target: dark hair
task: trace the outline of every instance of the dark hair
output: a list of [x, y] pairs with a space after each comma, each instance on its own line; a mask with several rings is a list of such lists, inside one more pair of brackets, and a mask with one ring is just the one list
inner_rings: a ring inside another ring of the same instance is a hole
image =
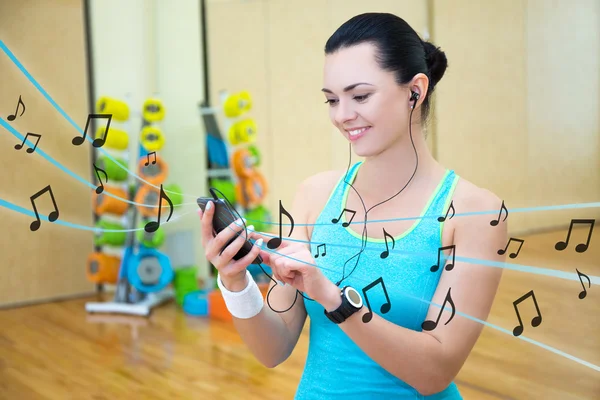
[[438, 47], [429, 42], [424, 42], [410, 25], [400, 17], [389, 13], [365, 13], [356, 16], [347, 21], [336, 30], [326, 43], [325, 48], [325, 54], [331, 54], [341, 49], [366, 42], [373, 43], [377, 49], [375, 57], [380, 67], [384, 70], [394, 72], [399, 85], [407, 84], [417, 73], [424, 73], [429, 79], [428, 94], [421, 104], [423, 125], [427, 120], [430, 110], [429, 100], [434, 91], [436, 85], [443, 76], [448, 65], [445, 53]]

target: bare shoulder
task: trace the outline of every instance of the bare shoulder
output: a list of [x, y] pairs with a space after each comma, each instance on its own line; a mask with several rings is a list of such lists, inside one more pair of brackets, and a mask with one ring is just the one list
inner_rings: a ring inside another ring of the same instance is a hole
[[[457, 213], [482, 211], [489, 210], [500, 209], [502, 200], [498, 195], [488, 189], [480, 187], [469, 181], [461, 177], [458, 181], [454, 194], [453, 199], [456, 210]], [[459, 206], [462, 211], [457, 210]]]
[[[461, 177], [458, 182], [454, 193], [453, 200], [454, 207], [457, 214], [468, 214], [456, 219], [455, 227], [460, 230], [466, 229], [476, 231], [490, 226], [490, 222], [494, 219], [498, 218], [502, 203], [502, 199], [496, 194], [488, 189], [480, 187], [469, 181]], [[506, 225], [504, 222], [503, 229], [494, 230], [500, 234], [506, 231]], [[501, 222], [507, 214], [503, 212]]]

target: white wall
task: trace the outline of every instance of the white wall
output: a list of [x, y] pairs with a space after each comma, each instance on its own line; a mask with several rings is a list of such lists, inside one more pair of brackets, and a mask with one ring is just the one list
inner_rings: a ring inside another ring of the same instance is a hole
[[200, 267], [200, 276], [207, 276], [207, 264], [200, 245], [200, 228], [197, 216], [195, 199], [207, 191], [205, 175], [205, 142], [204, 129], [197, 107], [203, 96], [199, 0], [179, 0], [175, 3], [164, 0], [91, 0], [92, 40], [94, 63], [94, 81], [96, 96], [104, 95], [126, 100], [131, 108], [130, 120], [126, 127], [130, 137], [130, 170], [136, 172], [142, 104], [147, 97], [157, 96], [163, 101], [166, 111], [165, 119], [158, 124], [165, 135], [165, 146], [158, 153], [168, 164], [169, 174], [165, 184], [177, 183], [185, 194], [183, 207], [175, 212], [170, 223], [164, 225], [168, 240], [161, 250], [168, 254], [175, 266], [192, 264]]

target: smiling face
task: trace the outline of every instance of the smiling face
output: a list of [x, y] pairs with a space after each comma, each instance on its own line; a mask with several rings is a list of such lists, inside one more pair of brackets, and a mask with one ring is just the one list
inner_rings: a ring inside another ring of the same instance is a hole
[[324, 94], [329, 105], [330, 120], [351, 143], [357, 156], [367, 157], [376, 155], [390, 147], [408, 132], [408, 122], [410, 111], [408, 100], [410, 96], [409, 87], [401, 87], [396, 83], [394, 73], [382, 70], [377, 64], [375, 58], [375, 46], [370, 43], [363, 43], [358, 45], [342, 49], [333, 54], [327, 55], [324, 70]]

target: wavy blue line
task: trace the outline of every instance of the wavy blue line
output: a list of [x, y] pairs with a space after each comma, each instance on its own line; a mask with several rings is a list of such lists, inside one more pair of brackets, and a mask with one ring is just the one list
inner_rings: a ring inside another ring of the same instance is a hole
[[[596, 365], [545, 344], [524, 336], [523, 335], [515, 336], [511, 331], [506, 329], [461, 312], [455, 309], [455, 314], [459, 315], [482, 324], [483, 325], [507, 334], [514, 338], [520, 339], [550, 351], [556, 354], [581, 364], [585, 366], [600, 372], [600, 367]], [[400, 295], [420, 301], [427, 304], [433, 305], [442, 309], [442, 305], [429, 301], [401, 292]], [[308, 263], [302, 260], [296, 259], [287, 255], [280, 254], [281, 255], [285, 257], [305, 264], [314, 266], [324, 270], [328, 270], [335, 273], [336, 271], [331, 270]], [[265, 243], [260, 247], [265, 251], [278, 254], [278, 253], [267, 248]], [[451, 311], [452, 309], [444, 306], [445, 311]], [[363, 279], [356, 278], [364, 283], [368, 282]]]
[[[95, 190], [97, 186], [79, 176], [55, 160], [38, 147], [35, 151], [52, 164], [80, 182], [89, 187]], [[148, 205], [131, 201], [127, 199], [124, 199], [109, 192], [105, 190], [103, 193], [105, 195], [130, 204], [137, 205], [149, 208], [158, 208], [158, 205]], [[16, 137], [22, 141], [25, 137], [3, 119], [0, 118], [0, 125], [1, 125]], [[26, 142], [29, 146], [33, 148], [33, 144], [27, 140]]]
[[[83, 136], [84, 132], [73, 120], [50, 96], [25, 68], [16, 57], [4, 43], [1, 39], [0, 42], [0, 47], [7, 55], [11, 60], [27, 78], [38, 90], [69, 123]], [[148, 182], [119, 163], [108, 153], [102, 148], [98, 148], [99, 151], [108, 158], [116, 163], [118, 167], [126, 171], [139, 180], [155, 188], [159, 189], [159, 187]], [[179, 194], [189, 197], [197, 197], [190, 195], [184, 194], [171, 191], [165, 190], [166, 193]], [[91, 143], [93, 142], [92, 135], [86, 135], [86, 139]], [[153, 206], [147, 206], [142, 204], [143, 206], [151, 207]], [[139, 204], [137, 203], [129, 203], [132, 204]]]
[[[528, 212], [571, 209], [594, 208], [600, 207], [600, 202], [591, 202], [589, 203], [578, 203], [563, 205], [532, 207], [508, 209], [509, 213]], [[367, 223], [402, 221], [407, 220], [430, 219], [436, 219], [440, 216], [434, 215], [425, 215], [423, 216], [398, 218], [379, 220], [367, 220]], [[455, 216], [464, 216], [490, 214], [495, 215], [500, 211], [498, 210], [489, 210], [485, 211], [481, 211], [465, 213], [456, 213]], [[292, 224], [295, 226], [337, 226], [328, 222], [327, 223], [303, 224]], [[279, 225], [279, 222], [261, 221], [251, 219], [247, 219], [248, 222], [256, 222], [271, 225]], [[362, 224], [366, 221], [353, 221], [349, 224]], [[282, 223], [281, 226], [291, 226], [291, 223]]]
[[[104, 229], [77, 224], [72, 223], [58, 219], [53, 222], [49, 222], [48, 216], [40, 214], [39, 216], [40, 220], [46, 221], [53, 224], [57, 224], [76, 229], [88, 231], [93, 231], [97, 233], [108, 232], [131, 232], [144, 230], [144, 227], [140, 228], [119, 230], [109, 229]], [[36, 216], [34, 212], [30, 210], [14, 204], [3, 199], [0, 199], [0, 206], [1, 206], [36, 219]], [[184, 216], [189, 214], [195, 211], [191, 211], [184, 214], [171, 218], [169, 222], [161, 222], [161, 225], [165, 225], [181, 218]]]

